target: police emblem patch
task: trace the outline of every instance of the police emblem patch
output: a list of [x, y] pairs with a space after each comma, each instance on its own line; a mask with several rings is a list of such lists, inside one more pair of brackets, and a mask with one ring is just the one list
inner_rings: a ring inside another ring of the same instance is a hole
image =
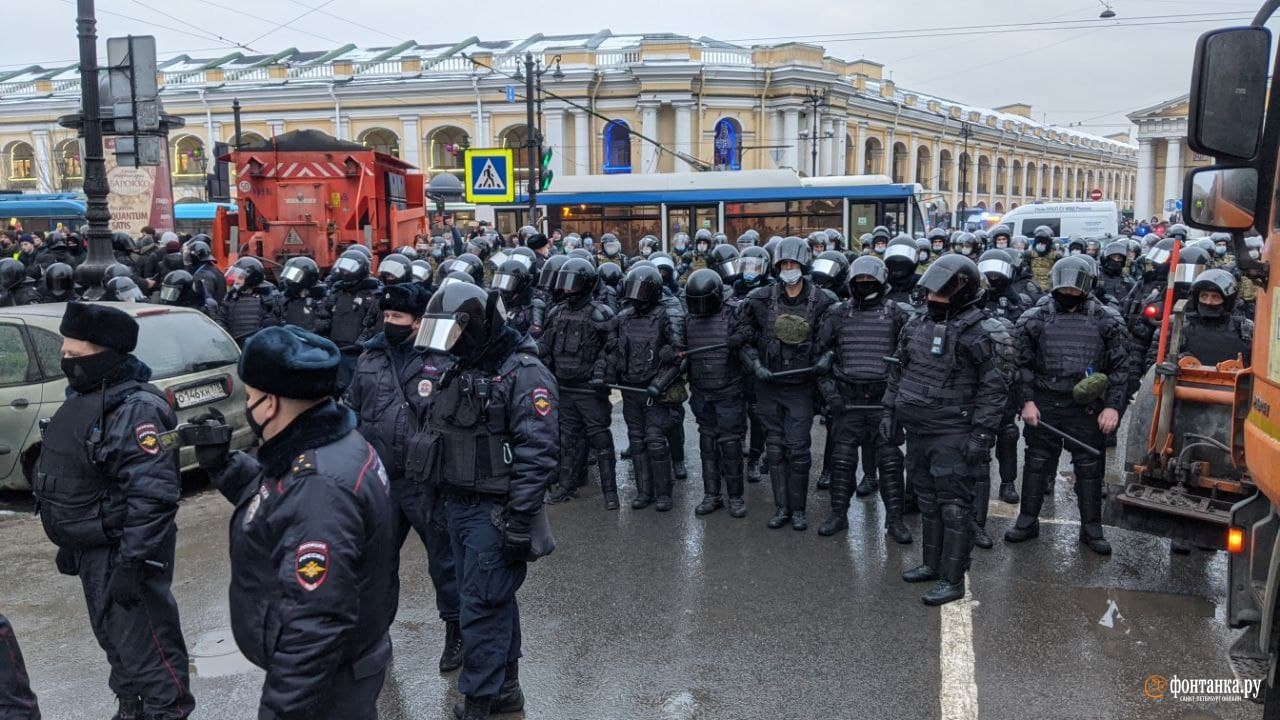
[[162, 449], [159, 437], [159, 433], [157, 427], [151, 423], [142, 423], [135, 427], [135, 439], [140, 449], [145, 453], [152, 456], [158, 455]]
[[295, 575], [301, 587], [307, 591], [314, 591], [322, 585], [326, 577], [329, 566], [329, 552], [327, 543], [315, 541], [308, 541], [300, 544], [296, 550]]
[[538, 387], [533, 390], [532, 395], [532, 404], [535, 411], [539, 415], [545, 417], [550, 413], [552, 406], [549, 390], [543, 387]]
[[417, 389], [419, 397], [427, 397], [431, 395], [434, 387], [432, 381], [428, 379], [424, 379], [419, 382]]

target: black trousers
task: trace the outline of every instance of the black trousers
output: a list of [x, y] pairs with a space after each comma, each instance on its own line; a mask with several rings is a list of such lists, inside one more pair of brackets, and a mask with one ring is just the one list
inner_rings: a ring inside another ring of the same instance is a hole
[[746, 433], [747, 423], [746, 403], [740, 388], [735, 385], [721, 390], [703, 390], [693, 387], [689, 403], [698, 426], [700, 436], [709, 436], [717, 440], [735, 437], [740, 439]]
[[21, 650], [12, 627], [6, 617], [0, 614], [0, 720], [40, 720], [41, 716], [36, 697], [31, 689]]
[[572, 487], [578, 477], [585, 472], [589, 448], [613, 456], [614, 452], [613, 438], [610, 430], [612, 408], [607, 394], [592, 390], [561, 387], [559, 417], [559, 429], [561, 441], [561, 451], [559, 465], [559, 483], [562, 488]]
[[443, 621], [456, 621], [459, 617], [459, 594], [455, 561], [444, 509], [444, 502], [432, 486], [400, 480], [392, 480], [393, 498], [398, 508], [397, 519], [397, 549], [402, 548], [410, 530], [414, 530], [424, 544], [428, 563], [428, 573], [434, 588], [439, 616]]
[[111, 666], [108, 683], [111, 690], [119, 697], [141, 697], [145, 712], [168, 718], [186, 718], [195, 707], [188, 680], [188, 653], [181, 630], [177, 605], [171, 591], [175, 550], [176, 531], [171, 529], [164, 545], [163, 556], [158, 559], [166, 569], [148, 571], [142, 589], [142, 601], [130, 610], [111, 602], [107, 589], [111, 573], [119, 559], [118, 547], [112, 546], [76, 552], [77, 565], [92, 629]]
[[965, 462], [963, 458], [968, 432], [939, 435], [925, 435], [913, 434], [907, 427], [907, 440], [908, 454], [916, 471], [913, 479], [922, 514], [928, 515], [937, 513], [942, 505], [955, 505], [966, 513], [972, 513], [974, 498], [974, 484], [978, 474], [988, 466], [974, 467]]
[[660, 446], [669, 448], [668, 439], [682, 417], [682, 409], [677, 406], [651, 402], [647, 394], [632, 392], [623, 392], [623, 414], [627, 429], [628, 439], [634, 453], [638, 448]]
[[809, 384], [782, 384], [771, 382], [757, 382], [756, 387], [757, 406], [755, 410], [765, 429], [766, 447], [780, 449], [787, 463], [802, 462], [806, 465], [810, 465], [811, 433], [815, 411], [813, 392]]

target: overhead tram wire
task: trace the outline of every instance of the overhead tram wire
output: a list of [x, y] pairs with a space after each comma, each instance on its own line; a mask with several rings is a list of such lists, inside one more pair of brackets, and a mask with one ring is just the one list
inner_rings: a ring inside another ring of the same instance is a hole
[[326, 0], [321, 5], [310, 8], [305, 12], [290, 20], [275, 26], [250, 41], [252, 43], [256, 42], [265, 38], [281, 29], [286, 28], [310, 15], [314, 12], [318, 11], [336, 1], [337, 0]]
[[[252, 14], [235, 7], [216, 2], [213, 0], [197, 0], [197, 3], [202, 6], [210, 6], [234, 13], [244, 18], [268, 24], [275, 25], [277, 21]], [[345, 44], [345, 41], [336, 39], [297, 27], [290, 27], [295, 32], [312, 37], [339, 46]]]
[[[203, 39], [216, 42], [221, 42], [224, 46], [244, 49], [256, 53], [261, 52], [219, 35], [210, 33], [192, 25], [185, 29], [169, 26], [106, 9], [99, 8], [95, 11], [100, 14], [109, 15], [180, 34], [186, 34], [194, 31]], [[65, 4], [76, 6], [75, 0], [60, 0]]]
[[[654, 146], [659, 150], [693, 165], [700, 170], [710, 170], [712, 165], [690, 154], [668, 148], [660, 142], [645, 135], [627, 125], [621, 125], [628, 133]], [[593, 117], [608, 123], [614, 123], [613, 119], [577, 102], [544, 89], [543, 94], [553, 99], [558, 100]], [[515, 76], [482, 62], [463, 52], [461, 55], [476, 66], [489, 70], [501, 76], [514, 80]]]

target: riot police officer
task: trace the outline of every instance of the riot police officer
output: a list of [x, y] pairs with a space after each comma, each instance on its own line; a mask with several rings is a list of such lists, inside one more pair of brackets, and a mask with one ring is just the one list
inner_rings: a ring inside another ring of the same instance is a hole
[[1109, 243], [1103, 248], [1100, 263], [1100, 272], [1095, 290], [1095, 297], [1122, 313], [1135, 284], [1126, 267], [1128, 256], [1128, 243], [1122, 240]]
[[213, 319], [217, 319], [218, 307], [212, 299], [204, 295], [204, 286], [196, 281], [187, 270], [174, 270], [164, 276], [160, 292], [160, 304], [198, 309]]
[[242, 346], [249, 336], [268, 326], [281, 325], [279, 313], [280, 309], [275, 297], [276, 291], [270, 284], [265, 282], [265, 274], [261, 261], [253, 257], [241, 257], [226, 273], [231, 287], [219, 306], [219, 321], [237, 343]]
[[59, 329], [63, 339], [61, 364], [71, 391], [48, 425], [33, 478], [33, 491], [45, 533], [58, 546], [57, 567], [62, 574], [79, 575], [93, 630], [112, 668], [108, 682], [119, 702], [118, 720], [147, 720], [160, 717], [188, 718], [195, 705], [188, 684], [188, 656], [171, 587], [174, 570], [176, 534], [175, 517], [181, 490], [178, 450], [162, 445], [161, 435], [177, 426], [176, 417], [161, 393], [148, 383], [152, 371], [134, 355], [139, 325], [126, 312], [107, 305], [69, 302]]
[[991, 246], [995, 249], [1009, 249], [1012, 237], [1012, 233], [1011, 229], [1008, 225], [1002, 224], [993, 228], [990, 233]]
[[11, 623], [4, 615], [0, 614], [0, 650], [7, 661], [0, 664], [0, 717], [15, 720], [41, 720], [37, 697], [31, 689], [28, 675], [22, 653]]
[[622, 256], [622, 247], [621, 243], [613, 233], [605, 233], [601, 238], [601, 252], [598, 258], [598, 264], [613, 263], [621, 268], [624, 264], [624, 260]]
[[973, 527], [973, 496], [975, 477], [988, 467], [989, 455], [1007, 400], [1007, 383], [999, 368], [990, 337], [981, 324], [985, 316], [978, 306], [981, 296], [981, 275], [974, 263], [963, 255], [952, 254], [939, 257], [919, 280], [927, 295], [927, 312], [911, 318], [900, 336], [884, 399], [885, 412], [880, 427], [881, 439], [892, 440], [901, 422], [920, 471], [914, 482], [921, 513], [922, 564], [902, 574], [906, 582], [938, 581], [921, 599], [926, 605], [940, 605], [964, 597], [964, 575], [970, 561]]
[[301, 256], [288, 259], [280, 275], [282, 290], [275, 296], [278, 307], [275, 311], [282, 323], [296, 326], [308, 331], [324, 336], [330, 332], [330, 319], [319, 284], [320, 276], [319, 269], [315, 261], [308, 257]]
[[529, 335], [536, 339], [541, 335], [544, 326], [547, 309], [546, 302], [542, 297], [534, 293], [534, 280], [532, 274], [533, 258], [513, 254], [497, 268], [490, 282], [490, 287], [500, 293], [508, 313], [508, 321], [518, 332]]
[[205, 296], [211, 298], [220, 305], [225, 297], [227, 286], [223, 273], [219, 271], [215, 263], [210, 245], [210, 238], [206, 235], [200, 234], [193, 237], [182, 249], [182, 258], [187, 270], [192, 274], [193, 278], [203, 286]]
[[605, 509], [618, 509], [615, 451], [610, 426], [611, 407], [606, 389], [592, 385], [592, 380], [604, 377], [605, 352], [614, 315], [610, 308], [594, 298], [593, 292], [598, 281], [598, 273], [587, 260], [575, 258], [564, 262], [557, 274], [553, 287], [564, 299], [549, 312], [544, 331], [539, 338], [540, 355], [545, 366], [553, 373], [560, 388], [561, 401], [558, 409], [561, 454], [555, 488], [551, 497], [552, 502], [562, 502], [574, 496], [579, 478], [585, 475], [589, 449], [595, 451]]
[[[999, 495], [1002, 501], [1009, 504], [1017, 504], [1020, 500], [1016, 487], [1019, 431], [1014, 422], [1021, 408], [1011, 372], [1018, 362], [1015, 335], [1017, 320], [1030, 305], [1030, 299], [1012, 289], [1012, 282], [1016, 271], [1008, 250], [990, 249], [980, 256], [978, 267], [989, 287], [983, 298], [982, 307], [990, 319], [984, 324], [992, 338], [995, 351], [1004, 361], [1001, 366], [1009, 372], [1009, 400], [996, 436], [995, 453], [1000, 479]], [[980, 473], [975, 485], [975, 521], [974, 544], [989, 550], [993, 544], [985, 528], [990, 491], [989, 473]]]
[[1050, 278], [1052, 267], [1063, 255], [1055, 249], [1055, 239], [1053, 230], [1049, 226], [1041, 225], [1035, 228], [1031, 240], [1031, 249], [1030, 268], [1031, 276], [1039, 288], [1050, 288]]
[[1214, 366], [1223, 361], [1241, 358], [1245, 367], [1250, 366], [1253, 334], [1254, 330], [1253, 322], [1237, 310], [1238, 287], [1233, 276], [1225, 270], [1213, 268], [1203, 271], [1195, 280], [1190, 291], [1178, 354], [1194, 356], [1202, 365]]
[[[737, 262], [738, 278], [731, 283], [731, 291], [726, 298], [726, 303], [738, 311], [752, 291], [768, 285], [770, 281], [769, 271], [770, 257], [762, 247], [752, 245], [743, 250]], [[765, 431], [757, 413], [756, 382], [754, 374], [745, 371], [742, 376], [743, 392], [746, 400], [748, 424], [747, 472], [746, 477], [748, 482], [755, 483], [768, 474], [767, 460], [765, 456]]]
[[741, 308], [742, 358], [744, 365], [756, 378], [757, 413], [765, 428], [767, 453], [776, 512], [768, 522], [769, 528], [778, 529], [789, 523], [797, 532], [807, 529], [806, 507], [811, 458], [811, 427], [815, 411], [812, 378], [823, 373], [831, 358], [820, 350], [816, 341], [816, 331], [822, 316], [834, 302], [833, 297], [803, 278], [812, 261], [807, 243], [799, 237], [787, 237], [777, 244], [773, 262], [778, 279], [776, 285], [753, 290]]
[[919, 249], [915, 241], [904, 235], [900, 235], [889, 243], [886, 249], [883, 260], [886, 267], [888, 287], [885, 292], [885, 299], [908, 306], [916, 305], [916, 286], [920, 276], [916, 273], [919, 263]]
[[22, 262], [11, 257], [0, 258], [0, 306], [18, 306], [39, 303], [39, 298], [33, 280], [27, 276], [26, 269]]
[[727, 494], [730, 516], [737, 518], [745, 517], [747, 512], [744, 496], [742, 439], [746, 431], [746, 408], [740, 385], [742, 371], [737, 358], [741, 334], [737, 332], [737, 314], [733, 307], [725, 303], [723, 281], [715, 270], [703, 269], [692, 272], [686, 285], [686, 300], [689, 310], [685, 325], [688, 372], [691, 391], [690, 404], [697, 421], [704, 496], [694, 512], [701, 517], [725, 506], [722, 491]]
[[1020, 350], [1022, 416], [1026, 443], [1021, 509], [1015, 526], [1006, 532], [1005, 540], [1016, 544], [1039, 536], [1038, 517], [1049, 480], [1055, 473], [1065, 442], [1060, 436], [1038, 426], [1042, 420], [1098, 451], [1091, 453], [1070, 442], [1064, 446], [1072, 455], [1081, 525], [1080, 541], [1098, 554], [1109, 555], [1112, 549], [1104, 536], [1101, 523], [1102, 485], [1105, 467], [1105, 435], [1115, 430], [1128, 397], [1130, 363], [1127, 331], [1120, 315], [1091, 296], [1095, 277], [1091, 259], [1071, 256], [1058, 261], [1052, 272], [1052, 299], [1025, 312], [1017, 321]]
[[[247, 390], [246, 420], [263, 443], [254, 457], [214, 442], [196, 445], [197, 458], [215, 486], [235, 507], [230, 525], [231, 584], [229, 594], [233, 634], [244, 657], [266, 672], [257, 717], [276, 719], [303, 717], [331, 720], [373, 720], [392, 650], [388, 631], [398, 606], [396, 525], [386, 470], [372, 446], [357, 431], [353, 411], [334, 402], [341, 353], [331, 341], [292, 326], [266, 328], [247, 340], [237, 370]], [[195, 420], [216, 425], [220, 418], [211, 412]]]
[[430, 300], [418, 337], [418, 346], [450, 354], [454, 364], [441, 379], [429, 420], [441, 443], [440, 476], [460, 585], [464, 662], [457, 687], [466, 700], [455, 707], [455, 715], [466, 720], [484, 720], [492, 712], [514, 712], [523, 708], [524, 698], [518, 679], [518, 660], [522, 655], [519, 611], [515, 596], [527, 573], [526, 562], [550, 551], [542, 498], [555, 473], [559, 450], [557, 381], [538, 360], [536, 344], [505, 324], [498, 293], [457, 282], [441, 289]]
[[[868, 448], [878, 471], [878, 484], [885, 507], [885, 531], [898, 543], [911, 543], [912, 537], [902, 521], [905, 494], [901, 435], [883, 440], [878, 436], [888, 372], [886, 358], [895, 351], [898, 337], [910, 316], [898, 303], [887, 300], [888, 270], [878, 256], [857, 257], [850, 270], [850, 299], [833, 307], [824, 315], [818, 335], [820, 349], [834, 353], [831, 373], [819, 381], [819, 388], [831, 411], [828, 427], [828, 443], [832, 445], [830, 498], [831, 514], [818, 529], [820, 535], [829, 536], [848, 528], [847, 515], [861, 448]], [[864, 475], [868, 471], [866, 460], [868, 453], [863, 451]]]
[[946, 230], [942, 228], [933, 228], [927, 233], [926, 238], [929, 242], [932, 254], [932, 258], [928, 261], [920, 263], [919, 272], [922, 273], [926, 271], [929, 265], [935, 260], [946, 252], [949, 240], [949, 236]]
[[675, 384], [679, 371], [678, 353], [683, 347], [682, 327], [673, 322], [663, 303], [663, 280], [654, 267], [638, 266], [629, 271], [624, 282], [624, 301], [630, 302], [617, 316], [611, 326], [606, 359], [594, 378], [596, 384], [622, 384], [636, 389], [623, 391], [623, 412], [632, 454], [636, 491], [631, 507], [637, 511], [653, 504], [658, 511], [665, 512], [672, 508], [673, 471], [670, 438], [682, 415], [683, 389]]
[[976, 262], [981, 251], [981, 243], [974, 234], [966, 232], [958, 232], [951, 240], [951, 249], [953, 253], [959, 254], [975, 262]]
[[343, 253], [333, 267], [333, 277], [331, 286], [325, 297], [325, 307], [330, 319], [330, 338], [338, 347], [341, 354], [341, 363], [338, 380], [338, 391], [345, 390], [351, 381], [353, 371], [364, 342], [371, 338], [379, 319], [378, 294], [380, 287], [378, 281], [370, 276], [370, 265], [368, 256], [352, 248]]
[[68, 302], [78, 299], [74, 286], [73, 267], [64, 263], [53, 263], [45, 270], [40, 279], [38, 294], [40, 303], [51, 303]]
[[620, 299], [621, 285], [624, 274], [618, 264], [611, 262], [606, 262], [598, 265], [598, 272], [600, 280], [596, 295], [596, 299], [608, 306], [615, 314], [620, 308]]

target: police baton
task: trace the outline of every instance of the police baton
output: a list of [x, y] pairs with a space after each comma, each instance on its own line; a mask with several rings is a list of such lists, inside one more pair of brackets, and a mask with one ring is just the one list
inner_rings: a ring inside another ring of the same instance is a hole
[[646, 388], [613, 384], [607, 384], [605, 387], [618, 390], [624, 392], [628, 392], [648, 394], [648, 388]]
[[812, 373], [815, 369], [814, 365], [806, 368], [801, 368], [785, 371], [772, 373], [771, 379], [775, 379], [801, 375]]
[[684, 358], [703, 353], [730, 348], [728, 343], [721, 343], [712, 345], [695, 348], [684, 351], [677, 354], [679, 357]]
[[1041, 420], [1033, 427], [1045, 429], [1065, 440], [1078, 446], [1087, 452], [1094, 456], [1100, 456], [1104, 453], [1093, 447], [1057, 428]]

